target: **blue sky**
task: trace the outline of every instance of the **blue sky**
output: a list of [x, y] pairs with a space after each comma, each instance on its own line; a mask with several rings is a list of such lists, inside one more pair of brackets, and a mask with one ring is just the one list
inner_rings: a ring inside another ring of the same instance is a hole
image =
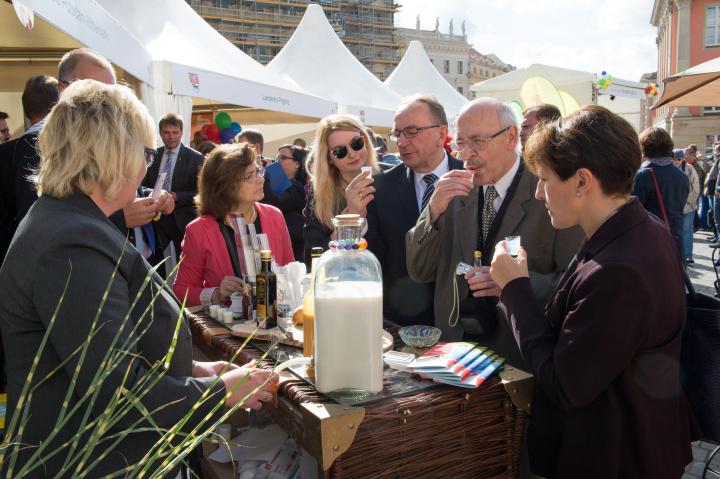
[[654, 0], [398, 0], [402, 6], [396, 16], [396, 26], [415, 28], [416, 15], [420, 14], [421, 29], [434, 29], [436, 17], [440, 17], [440, 31], [447, 34], [449, 21], [453, 19], [455, 34], [460, 33], [462, 20], [466, 21], [468, 40], [480, 53], [495, 53], [501, 60], [521, 68], [533, 63], [541, 63], [561, 67], [599, 73], [604, 70], [616, 77], [636, 81], [645, 73], [657, 70], [656, 29], [649, 23]]

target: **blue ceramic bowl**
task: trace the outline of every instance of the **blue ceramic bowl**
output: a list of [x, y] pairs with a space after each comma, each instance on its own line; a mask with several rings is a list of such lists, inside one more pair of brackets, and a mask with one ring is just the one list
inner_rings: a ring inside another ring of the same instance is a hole
[[441, 330], [435, 327], [423, 325], [404, 326], [399, 330], [399, 334], [402, 340], [407, 346], [419, 348], [427, 348], [433, 346], [439, 339], [441, 335]]

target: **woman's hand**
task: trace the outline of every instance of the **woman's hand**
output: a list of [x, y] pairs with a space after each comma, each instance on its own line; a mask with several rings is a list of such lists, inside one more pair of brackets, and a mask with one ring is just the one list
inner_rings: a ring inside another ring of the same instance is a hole
[[370, 172], [363, 171], [351, 181], [345, 191], [345, 195], [347, 204], [346, 213], [353, 214], [359, 214], [362, 218], [366, 217], [367, 211], [367, 206], [374, 198], [375, 188], [371, 185], [374, 181]]
[[526, 252], [521, 246], [517, 257], [513, 257], [507, 252], [506, 241], [501, 241], [496, 245], [494, 254], [489, 273], [501, 290], [510, 282], [515, 279], [522, 277], [529, 277]]
[[278, 376], [273, 374], [270, 370], [255, 369], [242, 367], [223, 373], [219, 378], [223, 381], [227, 394], [225, 405], [231, 407], [240, 402], [247, 396], [248, 396], [243, 405], [248, 408], [256, 410], [260, 410], [263, 404], [272, 400], [274, 393], [277, 389]]
[[202, 377], [211, 377], [216, 376], [225, 371], [228, 371], [240, 368], [238, 365], [224, 361], [205, 362], [193, 361], [192, 376], [197, 378]]
[[218, 287], [212, 292], [211, 301], [214, 304], [218, 304], [226, 302], [234, 292], [242, 291], [244, 284], [242, 280], [234, 276], [225, 276]]

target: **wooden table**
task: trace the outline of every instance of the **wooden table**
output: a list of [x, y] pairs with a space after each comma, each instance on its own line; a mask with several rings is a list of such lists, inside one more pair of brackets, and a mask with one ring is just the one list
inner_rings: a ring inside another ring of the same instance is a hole
[[[333, 402], [304, 381], [287, 375], [281, 380], [276, 407], [268, 408], [273, 420], [318, 461], [320, 476], [336, 478], [434, 478], [439, 476], [457, 478], [516, 478], [526, 415], [532, 395], [532, 378], [525, 372], [507, 367], [499, 377], [494, 376], [478, 389], [465, 389], [447, 386], [441, 386], [399, 397], [386, 398], [360, 407], [346, 407]], [[242, 344], [243, 340], [235, 337], [203, 312], [188, 314], [195, 345], [210, 358], [229, 359]], [[249, 345], [237, 355], [236, 363], [242, 363], [262, 357], [262, 350]], [[272, 367], [261, 362], [260, 366]]]

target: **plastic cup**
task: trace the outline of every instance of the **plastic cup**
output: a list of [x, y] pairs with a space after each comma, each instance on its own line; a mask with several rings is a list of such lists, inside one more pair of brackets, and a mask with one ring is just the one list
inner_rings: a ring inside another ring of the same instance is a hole
[[232, 324], [234, 319], [234, 315], [233, 311], [229, 309], [225, 309], [223, 312], [223, 322], [226, 324]]
[[518, 256], [521, 244], [521, 236], [507, 236], [505, 238], [507, 251], [513, 258]]

